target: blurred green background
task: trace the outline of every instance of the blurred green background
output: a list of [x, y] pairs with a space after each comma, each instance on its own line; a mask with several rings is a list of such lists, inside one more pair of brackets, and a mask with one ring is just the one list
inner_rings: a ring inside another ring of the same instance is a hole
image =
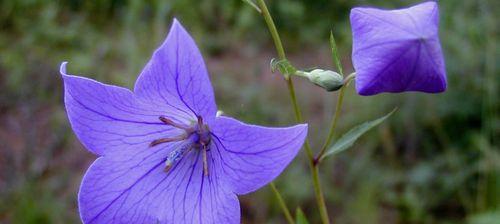
[[[31, 0], [2, 0], [0, 4], [0, 223], [78, 223], [77, 192], [82, 175], [95, 157], [85, 150], [73, 134], [66, 117], [62, 98], [63, 88], [58, 69], [61, 62], [67, 59], [69, 72], [86, 76], [108, 83], [130, 87], [154, 50], [165, 37], [173, 17], [178, 18], [194, 37], [202, 51], [207, 62], [219, 107], [227, 114], [248, 122], [264, 125], [289, 125], [294, 123], [286, 87], [280, 75], [270, 73], [269, 62], [276, 54], [262, 17], [240, 0], [156, 0], [104, 1], [63, 0], [55, 1]], [[500, 223], [500, 180], [499, 51], [499, 26], [500, 2], [496, 0], [443, 0], [439, 2], [441, 18], [441, 38], [446, 60], [449, 85], [446, 93], [435, 95], [418, 93], [384, 94], [371, 97], [361, 97], [349, 86], [338, 131], [344, 132], [354, 125], [381, 116], [396, 107], [401, 108], [385, 124], [369, 132], [350, 150], [321, 165], [321, 179], [331, 217], [337, 223], [462, 223], [487, 224]], [[360, 0], [276, 0], [268, 2], [292, 62], [300, 68], [320, 67], [332, 68], [328, 42], [329, 31], [333, 30], [338, 42], [344, 66], [351, 73], [351, 37], [348, 16], [350, 8], [361, 5], [393, 8], [407, 6], [420, 1]], [[310, 126], [309, 136], [316, 153], [326, 135], [329, 120], [333, 114], [336, 93], [327, 93], [303, 80], [297, 79], [296, 84], [300, 103]], [[277, 180], [277, 185], [291, 209], [301, 206], [311, 223], [319, 223], [319, 218], [304, 153], [300, 155]], [[241, 198], [242, 223], [286, 223], [269, 186]]]

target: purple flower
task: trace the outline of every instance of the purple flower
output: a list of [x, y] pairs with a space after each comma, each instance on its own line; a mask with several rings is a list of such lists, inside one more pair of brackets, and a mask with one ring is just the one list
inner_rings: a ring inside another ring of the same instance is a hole
[[119, 87], [100, 83], [90, 79], [66, 74], [65, 63], [60, 66], [65, 86], [65, 104], [70, 122], [75, 133], [88, 150], [99, 156], [84, 176], [78, 198], [81, 218], [84, 223], [240, 223], [240, 208], [236, 194], [244, 194], [257, 190], [278, 176], [296, 155], [305, 140], [308, 125], [301, 125], [285, 128], [271, 128], [249, 125], [228, 117], [218, 116], [213, 91], [203, 59], [193, 40], [181, 25], [175, 19], [166, 41], [157, 49], [137, 80], [134, 91]]
[[443, 92], [446, 88], [446, 82], [445, 65], [438, 35], [438, 26], [439, 16], [437, 2], [426, 2], [409, 8], [397, 10], [384, 10], [372, 8], [355, 8], [351, 10], [350, 17], [353, 35], [353, 50], [352, 55], [354, 67], [356, 71], [356, 90], [361, 95], [372, 95], [384, 92], [390, 92], [394, 93], [408, 91], [418, 91], [430, 93]]

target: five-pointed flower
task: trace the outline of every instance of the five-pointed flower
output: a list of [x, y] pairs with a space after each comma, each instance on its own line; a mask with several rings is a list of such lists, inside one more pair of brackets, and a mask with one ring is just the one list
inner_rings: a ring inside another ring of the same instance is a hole
[[307, 125], [301, 125], [285, 128], [271, 128], [249, 125], [228, 117], [218, 116], [212, 88], [203, 59], [193, 40], [182, 26], [175, 19], [166, 41], [157, 49], [137, 80], [134, 91], [115, 86], [103, 84], [93, 80], [66, 74], [66, 62], [60, 66], [65, 88], [65, 104], [68, 116], [74, 132], [87, 149], [100, 157], [90, 167], [83, 178], [78, 197], [80, 215], [83, 223], [240, 223], [240, 208], [236, 195], [249, 193], [265, 185], [278, 176], [297, 154], [306, 137]]
[[438, 26], [439, 16], [437, 2], [426, 2], [415, 6], [398, 10], [384, 10], [372, 8], [352, 8], [350, 17], [353, 35], [353, 49], [352, 56], [354, 67], [356, 71], [356, 90], [361, 95], [372, 95], [384, 92], [391, 92], [418, 91], [432, 93], [443, 92], [446, 88], [446, 82], [445, 65], [438, 35]]

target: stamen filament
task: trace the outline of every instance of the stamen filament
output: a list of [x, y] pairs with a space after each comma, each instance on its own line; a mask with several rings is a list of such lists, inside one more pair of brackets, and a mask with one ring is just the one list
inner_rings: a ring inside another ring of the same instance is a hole
[[192, 127], [187, 126], [183, 124], [180, 124], [176, 123], [170, 119], [166, 117], [162, 116], [161, 117], [160, 115], [159, 120], [168, 125], [181, 129], [188, 131], [192, 131]]
[[179, 141], [184, 140], [187, 138], [187, 135], [183, 134], [181, 135], [176, 137], [170, 138], [163, 138], [155, 140], [150, 143], [150, 147], [153, 147], [159, 144], [164, 143]]

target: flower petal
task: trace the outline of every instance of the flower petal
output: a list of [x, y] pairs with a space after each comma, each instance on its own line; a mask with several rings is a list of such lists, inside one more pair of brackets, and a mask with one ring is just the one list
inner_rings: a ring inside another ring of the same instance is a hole
[[220, 163], [219, 169], [223, 171], [225, 177], [230, 181], [232, 189], [238, 194], [245, 194], [254, 191], [270, 182], [278, 176], [293, 159], [303, 144], [307, 134], [307, 125], [305, 124], [284, 128], [270, 128], [259, 126], [245, 124], [234, 119], [222, 116], [217, 118], [212, 128], [213, 144], [211, 148], [211, 153]]
[[[103, 84], [93, 80], [81, 77], [66, 74], [66, 63], [62, 63], [60, 71], [64, 80], [65, 90], [65, 104], [69, 120], [74, 131], [79, 139], [86, 147], [90, 151], [98, 155], [102, 155], [117, 152], [123, 153], [136, 151], [138, 149], [147, 149], [150, 142], [157, 138], [174, 135], [180, 131], [173, 128], [162, 123], [158, 119], [160, 115], [169, 116], [168, 111], [160, 111], [147, 105], [136, 99], [132, 92], [127, 89], [115, 86]], [[179, 121], [178, 117], [169, 117], [172, 119]]]
[[371, 8], [353, 8], [350, 16], [353, 34], [353, 62], [356, 72], [356, 89], [360, 95], [372, 95], [385, 92], [419, 91], [432, 93], [441, 92], [446, 89], [446, 78], [444, 61], [438, 34], [438, 8], [436, 2], [427, 2], [409, 8], [397, 10], [383, 10]]
[[174, 21], [166, 40], [155, 52], [149, 62], [143, 70], [135, 85], [135, 93], [155, 104], [161, 108], [174, 109], [181, 113], [192, 117], [195, 121], [197, 115], [202, 116], [206, 121], [214, 119], [217, 110], [212, 87], [208, 75], [202, 56], [192, 38], [176, 19]]
[[155, 223], [202, 223], [206, 224], [225, 223], [240, 223], [240, 212], [239, 203], [235, 194], [228, 188], [224, 178], [215, 168], [213, 162], [209, 161], [210, 175], [204, 175], [201, 151], [193, 150], [173, 166], [168, 173], [164, 171], [164, 163], [168, 152], [179, 145], [173, 143], [165, 148], [143, 151], [132, 157], [102, 157], [96, 160], [86, 173], [79, 194], [79, 206], [81, 218], [84, 223], [107, 223], [111, 224], [128, 223], [144, 224]]

